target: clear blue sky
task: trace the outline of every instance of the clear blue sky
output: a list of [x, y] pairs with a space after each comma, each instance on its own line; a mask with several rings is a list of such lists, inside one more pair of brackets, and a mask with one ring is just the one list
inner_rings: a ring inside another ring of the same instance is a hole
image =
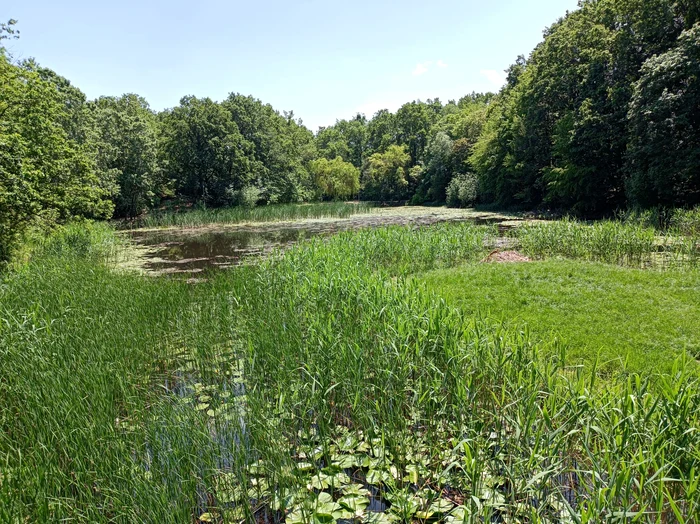
[[473, 91], [497, 91], [505, 70], [519, 54], [527, 55], [542, 38], [543, 29], [577, 6], [577, 0], [407, 0], [403, 1], [361, 0], [338, 2], [330, 0], [270, 1], [176, 0], [172, 1], [124, 0], [115, 3], [102, 0], [3, 0], [0, 19], [17, 18], [21, 40], [6, 42], [14, 58], [33, 58], [70, 80], [91, 98], [134, 92], [144, 96], [155, 110], [176, 106], [181, 97], [188, 94], [222, 100], [230, 91], [251, 94], [281, 110], [293, 110], [312, 130], [362, 111], [369, 117], [380, 108], [396, 109], [406, 101], [438, 97], [445, 102]]

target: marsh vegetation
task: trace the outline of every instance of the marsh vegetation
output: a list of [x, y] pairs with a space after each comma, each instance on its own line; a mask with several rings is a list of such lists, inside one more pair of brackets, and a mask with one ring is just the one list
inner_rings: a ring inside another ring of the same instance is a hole
[[[120, 237], [106, 226], [70, 228], [41, 243], [28, 263], [4, 276], [1, 289], [2, 409], [0, 519], [198, 522], [692, 522], [700, 509], [697, 482], [700, 385], [698, 381], [698, 237], [629, 223], [588, 224], [572, 221], [538, 223], [509, 230], [508, 248], [527, 254], [531, 262], [502, 265], [483, 261], [503, 237], [497, 226], [463, 221], [422, 226], [403, 225], [356, 230], [310, 239], [246, 265], [212, 272], [196, 286], [178, 278], [154, 278], [113, 268]], [[670, 255], [659, 261], [658, 246]]]
[[33, 60], [16, 60], [4, 44], [18, 36], [15, 19], [0, 24], [0, 523], [89, 522], [324, 524], [446, 523], [692, 523], [700, 521], [700, 11], [697, 0], [581, 0], [578, 8], [551, 25], [529, 57], [516, 58], [499, 93], [471, 93], [457, 100], [416, 100], [311, 131], [290, 111], [281, 112], [255, 98], [233, 92], [221, 100], [185, 95], [176, 107], [153, 112], [145, 99], [134, 93], [90, 99], [68, 80]]

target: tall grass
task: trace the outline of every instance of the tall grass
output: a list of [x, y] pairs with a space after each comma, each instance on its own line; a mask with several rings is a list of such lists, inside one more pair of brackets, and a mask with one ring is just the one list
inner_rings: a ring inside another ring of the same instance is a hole
[[260, 264], [221, 273], [207, 282], [191, 287], [177, 281], [112, 273], [92, 260], [38, 257], [25, 270], [6, 275], [0, 288], [0, 464], [0, 521], [279, 522], [426, 522], [692, 522], [700, 510], [698, 487], [700, 387], [691, 365], [680, 360], [671, 376], [623, 376], [600, 387], [594, 371], [568, 367], [565, 352], [541, 354], [525, 330], [466, 316], [408, 278], [413, 272], [482, 258], [490, 228], [463, 224], [416, 229], [402, 227], [354, 232], [301, 244]]
[[670, 208], [656, 208], [645, 210], [629, 210], [621, 213], [619, 217], [621, 221], [653, 228], [663, 232], [668, 232], [682, 235], [700, 237], [700, 206], [692, 209]]
[[191, 209], [180, 212], [176, 211], [152, 212], [144, 216], [128, 221], [116, 222], [117, 227], [121, 229], [144, 228], [178, 227], [183, 228], [196, 227], [209, 224], [223, 224], [249, 222], [257, 222], [280, 221], [300, 219], [335, 218], [344, 218], [357, 214], [370, 212], [373, 206], [367, 203], [327, 202], [329, 203], [295, 204], [283, 204], [254, 207], [238, 206], [234, 207], [199, 209]]
[[632, 222], [608, 221], [585, 223], [569, 218], [557, 221], [529, 224], [515, 229], [512, 234], [517, 238], [522, 250], [530, 256], [538, 257], [561, 256], [570, 258], [639, 266], [696, 266], [700, 260], [700, 236], [686, 235], [663, 235], [653, 228]]

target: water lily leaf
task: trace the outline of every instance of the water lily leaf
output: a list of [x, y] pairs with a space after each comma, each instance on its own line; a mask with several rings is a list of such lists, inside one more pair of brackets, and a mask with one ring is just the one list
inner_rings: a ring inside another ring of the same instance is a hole
[[231, 509], [224, 510], [222, 515], [223, 519], [226, 524], [240, 523], [244, 522], [246, 517], [245, 510], [244, 506], [241, 505]]
[[358, 457], [353, 455], [336, 455], [331, 457], [333, 461], [333, 465], [338, 467], [342, 469], [346, 469], [353, 468], [358, 466]]
[[200, 403], [196, 406], [196, 410], [201, 411], [207, 410], [208, 409], [210, 405], [207, 403]]
[[350, 484], [341, 488], [341, 490], [344, 495], [354, 495], [366, 497], [370, 497], [372, 493], [360, 484], [354, 483], [356, 484]]
[[257, 476], [261, 476], [265, 474], [265, 470], [264, 466], [262, 462], [259, 462], [255, 463], [248, 466], [248, 470], [251, 475]]
[[391, 475], [385, 470], [370, 469], [366, 475], [366, 479], [367, 483], [374, 485], [379, 485], [383, 483], [389, 482], [391, 479]]
[[355, 514], [364, 510], [370, 505], [370, 501], [368, 497], [363, 495], [355, 494], [347, 494], [340, 498], [338, 501], [339, 504], [350, 511]]
[[396, 520], [397, 520], [395, 516], [391, 514], [387, 513], [373, 512], [368, 512], [365, 516], [363, 520], [364, 524], [390, 524]]
[[215, 515], [211, 513], [207, 512], [200, 515], [198, 520], [201, 522], [214, 522], [215, 520]]
[[465, 524], [470, 521], [471, 511], [464, 506], [457, 506], [446, 518], [446, 524]]
[[410, 464], [406, 466], [406, 475], [403, 480], [414, 484], [418, 484], [418, 466], [414, 464]]
[[[452, 502], [442, 498], [438, 498], [430, 504], [430, 506], [423, 512], [417, 512], [416, 515], [419, 518], [424, 519], [432, 517], [434, 515], [443, 515], [451, 511], [454, 506]], [[424, 513], [426, 515], [421, 517], [420, 513]]]
[[331, 494], [321, 491], [323, 492], [318, 493], [317, 497], [318, 503], [322, 504], [331, 503], [333, 502], [333, 498]]
[[220, 503], [231, 503], [240, 501], [243, 495], [243, 490], [234, 474], [232, 473], [223, 473], [214, 478], [214, 486], [217, 498]]
[[328, 476], [322, 473], [319, 473], [313, 476], [312, 476], [307, 486], [308, 490], [315, 489], [320, 490], [325, 489], [329, 487]]
[[302, 462], [304, 461], [296, 463], [296, 467], [298, 471], [305, 472], [314, 470], [314, 465], [308, 462]]
[[333, 513], [341, 509], [340, 505], [332, 501], [327, 503], [320, 503], [316, 506], [315, 511], [315, 515], [328, 516], [333, 517]]
[[489, 506], [495, 508], [502, 508], [506, 506], [506, 500], [504, 495], [498, 491], [486, 487], [482, 489], [480, 494], [480, 498], [485, 506]]
[[310, 520], [312, 514], [309, 510], [302, 508], [297, 508], [286, 515], [285, 522], [287, 524], [307, 524]]

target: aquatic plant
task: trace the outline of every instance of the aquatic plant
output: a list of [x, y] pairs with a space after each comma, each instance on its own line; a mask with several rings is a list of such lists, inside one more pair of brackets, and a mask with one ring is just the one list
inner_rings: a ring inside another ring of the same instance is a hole
[[160, 212], [152, 211], [141, 217], [132, 220], [116, 222], [116, 226], [121, 229], [142, 228], [179, 227], [181, 228], [194, 227], [210, 224], [220, 224], [250, 222], [265, 222], [304, 219], [331, 218], [345, 218], [355, 214], [371, 212], [373, 206], [367, 203], [326, 202], [328, 203], [298, 204], [280, 204], [254, 207], [247, 205], [231, 207], [196, 209], [187, 209], [179, 212], [170, 210]]
[[[621, 374], [602, 383], [595, 367], [570, 366], [565, 350], [551, 343], [545, 352], [532, 341], [526, 327], [472, 316], [446, 303], [409, 277], [413, 272], [480, 260], [496, 229], [468, 224], [448, 224], [422, 228], [396, 227], [347, 233], [307, 242], [259, 263], [220, 273], [194, 287], [173, 279], [153, 279], [111, 271], [94, 260], [64, 255], [37, 257], [21, 271], [6, 273], [0, 286], [0, 464], [0, 521], [36, 521], [289, 522], [510, 522], [693, 521], [699, 510], [698, 480], [700, 401], [697, 367], [681, 358], [671, 373], [654, 375]], [[611, 257], [615, 261], [638, 248], [633, 235], [629, 251]]]

